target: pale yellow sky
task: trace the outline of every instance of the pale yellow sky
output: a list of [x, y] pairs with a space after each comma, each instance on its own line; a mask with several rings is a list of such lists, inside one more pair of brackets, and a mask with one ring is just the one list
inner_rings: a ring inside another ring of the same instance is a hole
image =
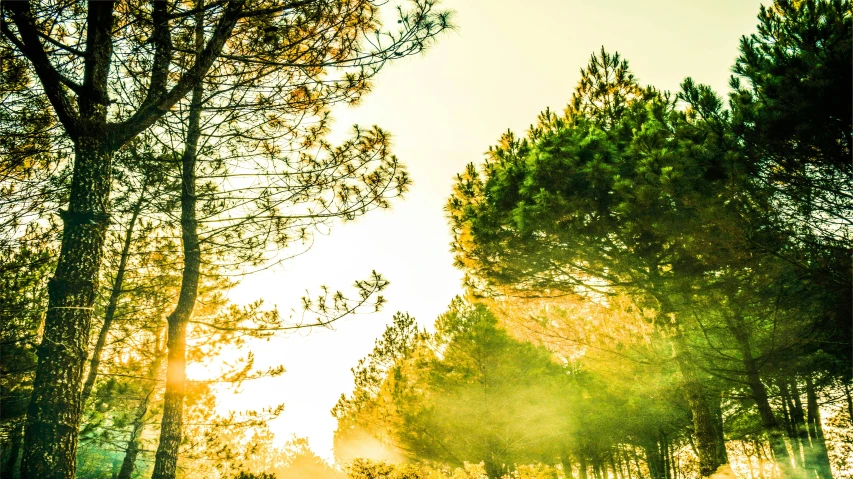
[[222, 395], [224, 406], [245, 409], [286, 402], [285, 413], [270, 425], [281, 443], [292, 434], [308, 437], [314, 451], [331, 460], [332, 435], [336, 424], [329, 412], [341, 394], [352, 390], [351, 367], [370, 350], [395, 311], [408, 311], [427, 327], [460, 290], [461, 273], [452, 267], [449, 230], [442, 209], [456, 175], [469, 162], [480, 162], [486, 149], [508, 128], [522, 134], [544, 108], [563, 110], [591, 53], [603, 46], [624, 56], [641, 83], [674, 91], [686, 75], [726, 93], [730, 68], [736, 56], [739, 36], [753, 31], [760, 2], [751, 0], [647, 0], [550, 1], [458, 0], [445, 2], [456, 14], [453, 20], [459, 29], [446, 35], [425, 56], [402, 60], [381, 73], [373, 93], [357, 108], [337, 111], [337, 127], [378, 125], [392, 133], [395, 154], [407, 165], [415, 184], [404, 200], [395, 202], [391, 211], [376, 211], [355, 222], [336, 226], [329, 236], [319, 237], [311, 251], [281, 267], [245, 277], [229, 298], [241, 304], [261, 298], [285, 311], [298, 306], [304, 290], [316, 291], [320, 284], [343, 288], [375, 269], [392, 282], [384, 294], [389, 301], [381, 313], [358, 316], [339, 322], [334, 331], [320, 330], [252, 344], [259, 367], [283, 363], [289, 372], [278, 378], [247, 383], [239, 395]]

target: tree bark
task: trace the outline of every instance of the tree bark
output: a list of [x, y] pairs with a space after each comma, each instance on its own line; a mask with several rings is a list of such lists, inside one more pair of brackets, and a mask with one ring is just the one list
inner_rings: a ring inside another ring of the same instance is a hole
[[108, 203], [110, 184], [110, 168], [112, 153], [104, 145], [104, 138], [93, 136], [81, 138], [76, 145], [75, 168], [68, 211], [61, 213], [64, 225], [61, 249], [56, 270], [48, 285], [49, 298], [42, 342], [38, 350], [39, 359], [27, 416], [22, 463], [22, 477], [38, 479], [74, 479], [78, 429], [81, 410], [81, 384], [102, 252], [109, 220]]
[[820, 479], [832, 479], [831, 466], [827, 452], [825, 440], [822, 428], [821, 420], [815, 387], [810, 376], [806, 374], [807, 412], [807, 420], [809, 432], [812, 439], [812, 455], [816, 472]]
[[122, 291], [123, 282], [131, 246], [134, 228], [144, 202], [145, 192], [147, 181], [147, 176], [143, 183], [139, 198], [134, 207], [126, 232], [116, 275], [105, 312], [104, 318], [90, 361], [89, 370], [82, 389], [81, 398], [81, 405], [84, 407], [90, 395], [98, 374], [101, 353], [105, 344], [108, 333], [117, 308], [117, 303]]
[[810, 467], [812, 460], [812, 449], [805, 418], [805, 414], [795, 379], [789, 379], [788, 381], [780, 380], [779, 383], [780, 388], [783, 392], [783, 400], [786, 401], [790, 418], [790, 426], [792, 434], [792, 442], [799, 446], [795, 450], [799, 450], [799, 458], [804, 468]]
[[776, 418], [768, 399], [767, 389], [761, 379], [758, 365], [753, 355], [748, 333], [742, 327], [742, 320], [739, 316], [735, 321], [727, 321], [729, 328], [738, 344], [742, 356], [742, 360], [747, 382], [761, 420], [762, 428], [767, 435], [769, 443], [783, 476], [789, 478], [792, 474], [792, 467], [783, 432]]
[[624, 449], [620, 449], [620, 457], [619, 455], [620, 460], [625, 466], [628, 479], [633, 479], [633, 474], [631, 468], [630, 455]]
[[720, 466], [728, 462], [725, 449], [720, 450], [717, 431], [716, 420], [710, 406], [696, 372], [694, 363], [688, 352], [681, 345], [681, 338], [675, 338], [676, 359], [683, 378], [682, 387], [691, 411], [696, 441], [696, 448], [699, 459], [699, 470], [702, 477], [709, 476], [715, 472]]
[[[201, 256], [196, 215], [196, 165], [198, 144], [201, 133], [200, 121], [202, 106], [203, 88], [200, 83], [193, 90], [190, 105], [186, 140], [182, 164], [181, 222], [184, 262], [181, 286], [177, 306], [168, 319], [168, 347], [166, 389], [159, 441], [152, 475], [152, 479], [175, 479], [179, 448], [182, 437], [182, 425], [186, 378], [186, 331], [197, 297], [200, 274]], [[201, 53], [204, 35], [203, 22], [200, 17], [196, 23], [196, 40], [197, 58]]]
[[762, 422], [762, 426], [768, 437], [769, 443], [784, 478], [792, 475], [790, 459], [784, 439], [784, 435], [776, 419], [771, 407], [766, 390], [757, 372], [753, 367], [755, 364], [748, 364], [747, 379], [749, 384], [752, 396], [755, 401]]

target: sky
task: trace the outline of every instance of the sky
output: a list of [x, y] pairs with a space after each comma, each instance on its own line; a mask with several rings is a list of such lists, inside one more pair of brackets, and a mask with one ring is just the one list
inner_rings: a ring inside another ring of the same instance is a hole
[[453, 267], [448, 224], [443, 209], [456, 176], [469, 162], [480, 163], [486, 150], [508, 129], [522, 135], [545, 107], [562, 112], [592, 53], [604, 48], [622, 54], [641, 84], [674, 91], [685, 77], [710, 85], [720, 94], [726, 93], [730, 69], [736, 57], [739, 38], [754, 31], [759, 2], [750, 0], [645, 0], [565, 0], [561, 1], [447, 0], [444, 7], [454, 10], [455, 31], [445, 34], [425, 55], [403, 59], [387, 67], [378, 77], [373, 92], [357, 107], [334, 110], [338, 133], [354, 125], [378, 125], [392, 134], [393, 151], [407, 167], [414, 184], [403, 200], [394, 201], [389, 211], [374, 211], [353, 222], [337, 225], [316, 240], [312, 250], [278, 267], [244, 277], [228, 298], [240, 305], [260, 299], [283, 312], [298, 308], [305, 291], [318, 292], [320, 285], [345, 290], [375, 269], [391, 282], [384, 294], [388, 302], [379, 313], [359, 315], [339, 321], [332, 329], [305, 331], [251, 344], [259, 368], [281, 364], [288, 371], [279, 377], [246, 382], [238, 394], [222, 393], [221, 409], [257, 408], [285, 403], [284, 413], [269, 424], [280, 443], [292, 436], [307, 437], [314, 452], [332, 462], [332, 439], [336, 424], [329, 412], [342, 393], [349, 393], [353, 386], [351, 368], [372, 350], [374, 343], [396, 311], [409, 312], [428, 328], [456, 294], [460, 294], [462, 273]]

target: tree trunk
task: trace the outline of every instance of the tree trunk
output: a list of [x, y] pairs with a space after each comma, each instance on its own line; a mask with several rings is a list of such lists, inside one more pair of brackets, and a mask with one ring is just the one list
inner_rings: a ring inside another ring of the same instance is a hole
[[151, 396], [156, 389], [156, 381], [164, 356], [159, 347], [157, 354], [149, 370], [150, 387], [147, 393], [136, 409], [130, 435], [128, 441], [125, 456], [116, 479], [130, 479], [135, 467], [135, 463], [139, 452], [139, 440], [145, 424], [144, 418], [148, 411]]
[[48, 304], [42, 341], [38, 350], [38, 361], [25, 427], [21, 474], [25, 479], [73, 479], [75, 475], [79, 423], [81, 411], [81, 384], [104, 241], [109, 221], [109, 203], [113, 149], [106, 133], [106, 115], [109, 102], [107, 80], [112, 55], [113, 1], [89, 3], [87, 14], [86, 56], [77, 104], [79, 117], [70, 112], [70, 106], [59, 91], [56, 76], [45, 57], [28, 3], [6, 2], [25, 44], [24, 53], [31, 60], [51, 102], [74, 143], [74, 162], [68, 209], [59, 213], [64, 225], [60, 252], [55, 272], [48, 284]]
[[[674, 325], [672, 343], [673, 355], [682, 378], [682, 388], [691, 412], [694, 431], [696, 452], [699, 460], [699, 471], [701, 477], [710, 476], [722, 465], [728, 462], [727, 454], [724, 445], [724, 441], [720, 441], [721, 431], [717, 424], [717, 420], [708, 401], [693, 359], [678, 325]], [[661, 305], [659, 324], [672, 324], [671, 314], [676, 311], [666, 296], [657, 297]]]
[[785, 430], [791, 442], [793, 451], [793, 462], [795, 467], [805, 467], [803, 456], [803, 444], [801, 443], [797, 434], [797, 429], [794, 420], [794, 405], [788, 390], [787, 384], [782, 380], [777, 379], [776, 383], [780, 393], [781, 400], [784, 419]]
[[614, 459], [613, 452], [611, 451], [608, 458], [609, 465], [613, 472], [616, 479], [622, 479], [622, 471], [617, 467], [617, 463]]
[[563, 468], [565, 479], [573, 479], [573, 474], [571, 456], [567, 449], [563, 449], [560, 456], [561, 462]]
[[579, 456], [579, 479], [588, 479], [588, 467], [585, 453], [582, 450]]
[[[696, 449], [699, 460], [699, 470], [702, 477], [709, 476], [715, 472], [719, 466], [728, 463], [725, 449], [720, 450], [717, 431], [716, 420], [695, 370], [695, 365], [687, 352], [683, 350], [677, 353], [678, 366], [683, 378], [682, 387], [691, 411], [696, 443]], [[674, 341], [680, 343], [680, 338]], [[677, 343], [676, 347], [681, 347]]]
[[760, 444], [758, 440], [753, 440], [753, 447], [756, 453], [756, 461], [757, 459], [759, 478], [764, 479], [766, 478], [764, 470], [764, 454], [762, 445]]
[[724, 433], [724, 428], [722, 410], [722, 399], [719, 393], [710, 394], [707, 399], [713, 417], [714, 435], [716, 447], [717, 459], [722, 465], [728, 462], [726, 444]]
[[811, 462], [812, 446], [806, 422], [806, 416], [801, 399], [801, 395], [797, 386], [796, 379], [791, 379], [789, 382], [790, 395], [793, 400], [793, 406], [791, 410], [792, 419], [794, 424], [795, 432], [800, 442], [803, 446], [805, 450], [806, 462]]
[[793, 474], [788, 451], [784, 439], [784, 435], [776, 419], [769, 401], [766, 389], [760, 378], [756, 365], [752, 357], [747, 355], [749, 352], [745, 351], [743, 361], [746, 369], [747, 381], [750, 388], [752, 397], [756, 404], [762, 423], [762, 427], [767, 435], [770, 446], [784, 477], [789, 477]]
[[820, 479], [832, 479], [832, 474], [820, 417], [819, 407], [815, 388], [810, 376], [806, 374], [807, 410], [807, 419], [809, 432], [812, 439], [813, 456], [815, 469]]
[[664, 471], [666, 479], [671, 479], [678, 476], [678, 473], [675, 467], [672, 451], [669, 440], [663, 432], [661, 438], [661, 448], [664, 459]]
[[37, 479], [73, 479], [75, 474], [78, 431], [81, 409], [81, 383], [95, 297], [105, 235], [109, 221], [108, 206], [110, 183], [111, 152], [106, 148], [103, 137], [83, 137], [75, 144], [75, 168], [68, 210], [61, 214], [64, 224], [62, 244], [55, 273], [48, 283], [49, 302], [46, 314], [43, 339], [38, 351], [39, 359], [27, 416], [22, 463], [22, 477]]
[[651, 479], [666, 479], [665, 466], [665, 460], [662, 451], [662, 446], [660, 442], [657, 442], [653, 445], [644, 446], [645, 456]]
[[8, 450], [8, 455], [5, 459], [0, 477], [9, 479], [14, 478], [21, 447], [23, 422], [20, 422], [14, 426], [10, 434]]
[[[196, 215], [196, 164], [198, 144], [201, 132], [200, 124], [203, 90], [202, 84], [193, 89], [190, 105], [186, 140], [182, 164], [181, 225], [184, 259], [181, 287], [177, 306], [168, 319], [168, 347], [166, 389], [159, 441], [152, 475], [152, 479], [175, 479], [179, 448], [182, 437], [182, 424], [186, 377], [186, 329], [196, 301], [200, 274], [201, 256]], [[204, 35], [203, 22], [200, 17], [196, 23], [196, 44], [197, 58], [201, 53]]]
[[601, 476], [599, 462], [597, 458], [596, 458], [592, 460], [592, 465], [593, 475], [594, 479], [601, 479]]
[[643, 475], [636, 449], [632, 447], [630, 458], [633, 463], [638, 478], [642, 479]]
[[133, 231], [139, 214], [143, 205], [147, 180], [147, 176], [143, 183], [139, 198], [134, 207], [126, 232], [116, 275], [106, 309], [103, 322], [90, 361], [88, 374], [83, 386], [81, 397], [81, 406], [85, 406], [97, 377], [101, 353], [105, 344], [108, 333], [117, 308], [117, 303], [122, 291], [122, 287], [133, 236]]
[[620, 449], [620, 453], [619, 458], [621, 463], [625, 465], [626, 473], [628, 479], [634, 479], [631, 469], [630, 455], [624, 449]]
[[[73, 142], [75, 155], [68, 210], [61, 214], [64, 225], [60, 252], [55, 272], [48, 284], [48, 307], [24, 434], [21, 473], [26, 479], [74, 479], [81, 404], [81, 386], [105, 234], [109, 221], [110, 171], [114, 152], [151, 125], [200, 82], [220, 53], [242, 13], [246, 1], [235, 0], [228, 3], [214, 31], [204, 55], [197, 54], [197, 61], [166, 95], [165, 82], [171, 55], [168, 42], [154, 41], [160, 68], [155, 64], [151, 79], [153, 96], [146, 98], [141, 108], [119, 126], [107, 123], [107, 112], [110, 102], [108, 84], [113, 47], [114, 1], [88, 2], [86, 9], [85, 44], [82, 69], [82, 83], [72, 87], [77, 99], [75, 109], [60, 76], [51, 64], [51, 55], [44, 50], [40, 32], [28, 2], [3, 2], [4, 10], [9, 12], [21, 38], [15, 47], [29, 59], [60, 122]], [[154, 2], [160, 9], [164, 14], [167, 8], [159, 2]]]
[[767, 434], [769, 443], [783, 476], [788, 478], [792, 475], [790, 459], [785, 442], [783, 433], [770, 405], [766, 388], [761, 379], [759, 369], [753, 356], [748, 334], [741, 328], [741, 324], [729, 321], [728, 325], [737, 342], [742, 355], [742, 361], [751, 395], [756, 405], [764, 432]]

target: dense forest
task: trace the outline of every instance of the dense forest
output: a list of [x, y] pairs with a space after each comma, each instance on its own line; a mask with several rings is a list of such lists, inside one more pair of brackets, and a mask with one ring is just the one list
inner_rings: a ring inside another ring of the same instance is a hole
[[[284, 366], [256, 368], [252, 342], [328, 325], [356, 313], [380, 310], [388, 281], [376, 271], [343, 292], [324, 287], [306, 293], [299, 311], [289, 316], [263, 303], [232, 304], [226, 294], [242, 277], [307, 252], [317, 234], [400, 200], [412, 182], [393, 150], [388, 132], [355, 127], [340, 143], [329, 140], [333, 108], [360, 103], [385, 67], [426, 51], [455, 25], [450, 11], [430, 0], [416, 0], [390, 10], [383, 0], [307, 1], [6, 2], [2, 4], [0, 144], [0, 477], [29, 479], [174, 478], [533, 479], [852, 478], [853, 467], [853, 8], [848, 0], [780, 0], [759, 9], [755, 33], [742, 38], [727, 93], [686, 78], [674, 93], [640, 83], [622, 56], [603, 47], [589, 58], [563, 112], [544, 110], [525, 134], [503, 133], [482, 162], [468, 164], [455, 178], [445, 209], [456, 265], [464, 274], [464, 290], [427, 329], [408, 313], [397, 312], [370, 354], [353, 366], [354, 390], [343, 393], [331, 413], [337, 421], [333, 465], [318, 456], [303, 437], [277, 443], [269, 424], [286, 405], [222, 414], [216, 407], [218, 390], [285, 373]], [[219, 364], [208, 380], [187, 379], [192, 364]]]

